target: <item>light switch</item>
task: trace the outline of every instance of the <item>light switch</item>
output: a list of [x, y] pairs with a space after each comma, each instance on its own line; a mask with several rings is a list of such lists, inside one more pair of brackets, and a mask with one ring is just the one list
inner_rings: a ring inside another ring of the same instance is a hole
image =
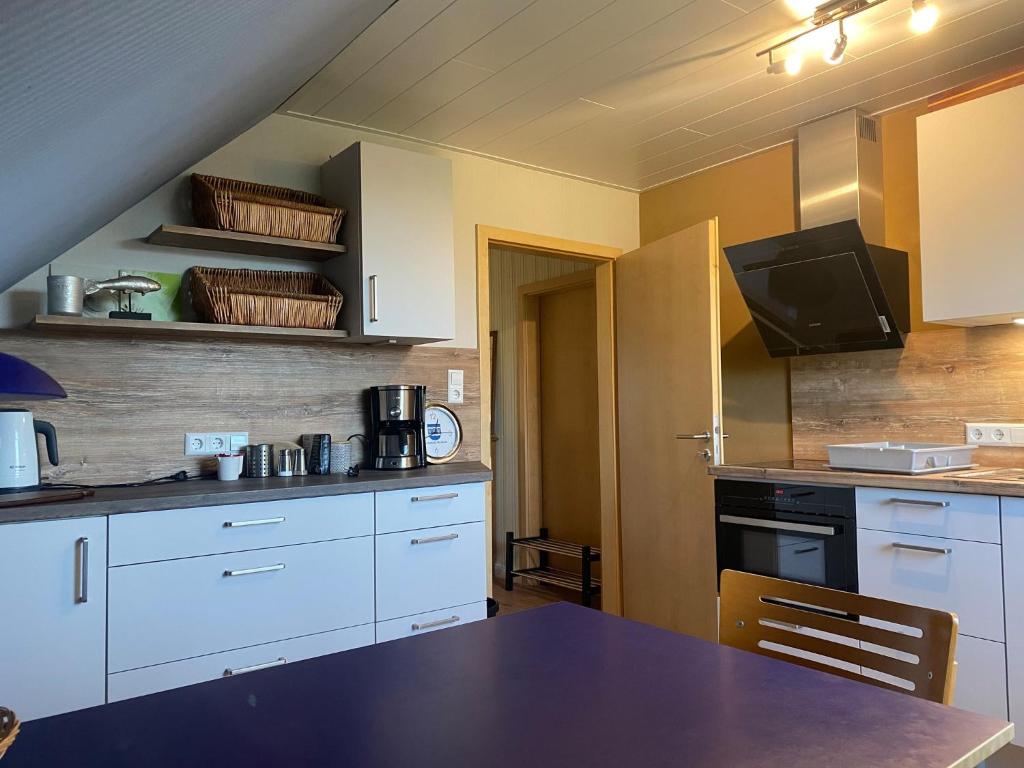
[[448, 370], [448, 403], [453, 404], [460, 404], [464, 402], [464, 370]]

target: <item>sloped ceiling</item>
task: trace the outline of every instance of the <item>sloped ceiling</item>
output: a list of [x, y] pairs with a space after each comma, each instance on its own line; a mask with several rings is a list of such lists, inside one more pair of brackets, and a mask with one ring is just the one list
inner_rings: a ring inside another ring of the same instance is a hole
[[393, 0], [88, 0], [0, 0], [0, 292], [45, 264], [175, 176], [267, 116], [380, 15]]

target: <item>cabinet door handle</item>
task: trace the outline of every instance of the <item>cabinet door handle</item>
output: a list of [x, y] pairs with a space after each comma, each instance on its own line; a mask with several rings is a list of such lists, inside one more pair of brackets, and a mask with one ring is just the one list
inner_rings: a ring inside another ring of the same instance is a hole
[[446, 500], [454, 499], [459, 497], [459, 493], [454, 492], [423, 496], [414, 496], [410, 498], [413, 503]]
[[459, 616], [455, 615], [447, 618], [420, 623], [413, 623], [411, 627], [413, 631], [419, 631], [457, 623], [461, 620]]
[[892, 542], [892, 548], [935, 554], [947, 555], [952, 553], [952, 548], [948, 547], [936, 547], [904, 543], [900, 542]]
[[86, 537], [81, 537], [76, 542], [78, 570], [77, 577], [77, 585], [75, 602], [80, 604], [88, 602], [89, 576], [89, 539]]
[[225, 521], [222, 527], [229, 528], [239, 528], [244, 527], [277, 524], [285, 522], [287, 518], [283, 517], [238, 521]]
[[249, 575], [283, 570], [286, 567], [284, 563], [279, 563], [273, 565], [243, 569], [231, 570], [225, 570], [222, 575], [226, 577], [231, 577]]
[[411, 544], [414, 545], [426, 544], [454, 540], [459, 538], [459, 533], [449, 533], [451, 534], [422, 538], [415, 538], [411, 539]]
[[706, 441], [711, 439], [711, 434], [706, 431], [701, 433], [695, 434], [675, 434], [675, 439], [703, 440]]
[[378, 275], [371, 275], [369, 278], [369, 322], [376, 322], [379, 320], [378, 313], [378, 296], [377, 289]]
[[229, 677], [283, 665], [288, 663], [286, 657], [279, 657], [278, 659], [260, 664], [237, 668], [228, 668], [224, 670], [223, 677]]
[[917, 506], [940, 508], [946, 508], [950, 506], [950, 501], [941, 501], [905, 498], [897, 498], [889, 499], [890, 503], [895, 504]]

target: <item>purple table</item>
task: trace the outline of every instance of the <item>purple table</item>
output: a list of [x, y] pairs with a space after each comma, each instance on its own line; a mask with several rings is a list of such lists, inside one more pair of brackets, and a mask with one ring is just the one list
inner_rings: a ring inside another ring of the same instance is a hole
[[420, 768], [475, 766], [612, 766], [619, 768], [678, 766], [860, 768], [974, 766], [1012, 738], [1011, 724], [568, 605], [558, 604], [458, 628], [27, 723], [1, 768], [173, 768], [208, 766], [222, 768], [377, 766]]

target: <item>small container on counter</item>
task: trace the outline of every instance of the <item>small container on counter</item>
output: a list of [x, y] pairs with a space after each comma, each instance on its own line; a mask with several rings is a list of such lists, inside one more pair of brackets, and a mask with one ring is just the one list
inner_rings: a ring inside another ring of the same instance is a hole
[[243, 454], [218, 454], [216, 457], [218, 461], [218, 479], [222, 481], [233, 481], [238, 479], [242, 473], [243, 465]]
[[324, 433], [317, 433], [313, 434], [302, 434], [300, 443], [305, 451], [308, 464], [307, 468], [309, 474], [318, 475], [328, 475], [331, 471], [332, 447], [331, 435]]
[[304, 448], [297, 448], [292, 449], [293, 461], [293, 476], [305, 476], [309, 474], [307, 470], [306, 454]]
[[280, 477], [289, 477], [293, 476], [294, 462], [294, 456], [293, 449], [289, 448], [282, 448], [277, 453], [276, 475]]
[[271, 476], [273, 467], [273, 448], [272, 444], [255, 444], [246, 446], [244, 450], [244, 471], [246, 476], [252, 478], [265, 478]]

